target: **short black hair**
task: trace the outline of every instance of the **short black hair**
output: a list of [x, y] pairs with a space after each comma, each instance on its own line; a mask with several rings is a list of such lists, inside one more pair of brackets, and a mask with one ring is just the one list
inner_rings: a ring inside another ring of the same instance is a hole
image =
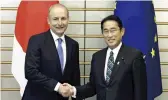
[[120, 29], [120, 31], [123, 27], [122, 21], [121, 20], [118, 16], [114, 15], [110, 15], [108, 16], [101, 21], [101, 29], [103, 33], [103, 25], [105, 22], [110, 20], [115, 21], [117, 22]]

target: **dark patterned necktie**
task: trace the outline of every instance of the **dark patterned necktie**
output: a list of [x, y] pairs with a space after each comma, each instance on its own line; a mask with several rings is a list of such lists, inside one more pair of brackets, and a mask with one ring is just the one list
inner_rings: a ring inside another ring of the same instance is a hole
[[106, 81], [107, 85], [108, 84], [110, 80], [110, 78], [114, 64], [114, 60], [113, 53], [111, 50], [110, 54], [107, 65], [106, 79]]

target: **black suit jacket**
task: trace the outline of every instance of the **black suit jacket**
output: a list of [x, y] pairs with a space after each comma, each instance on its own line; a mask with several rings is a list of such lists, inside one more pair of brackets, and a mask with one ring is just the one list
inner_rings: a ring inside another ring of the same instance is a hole
[[77, 91], [77, 98], [85, 98], [90, 97], [96, 94], [97, 94], [97, 100], [147, 100], [147, 87], [146, 70], [146, 66], [143, 58], [143, 54], [139, 51], [133, 48], [122, 45], [120, 49], [114, 65], [114, 67], [112, 71], [111, 78], [109, 84], [106, 84], [104, 76], [104, 71], [105, 63], [107, 48], [106, 48], [95, 53], [92, 58], [91, 67], [90, 79], [88, 83], [87, 84], [80, 87], [76, 87]]
[[65, 35], [66, 47], [66, 63], [64, 71], [64, 73], [62, 73], [58, 53], [52, 36], [49, 30], [46, 32], [42, 33], [32, 36], [29, 41], [27, 50], [26, 54], [25, 65], [25, 76], [28, 81], [27, 85], [26, 86], [22, 100], [67, 100], [67, 98], [63, 98], [59, 93], [54, 91], [55, 86], [58, 82], [62, 83], [66, 82], [76, 86], [80, 85], [80, 79], [79, 60], [79, 46], [77, 42], [73, 40], [69, 37]]

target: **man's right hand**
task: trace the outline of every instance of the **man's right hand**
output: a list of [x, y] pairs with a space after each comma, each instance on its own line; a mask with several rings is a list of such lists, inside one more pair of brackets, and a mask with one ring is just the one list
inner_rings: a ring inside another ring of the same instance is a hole
[[68, 97], [72, 96], [72, 90], [70, 86], [72, 85], [68, 85], [62, 84], [59, 86], [58, 92], [64, 97]]
[[70, 89], [70, 90], [69, 96], [73, 96], [71, 97], [76, 98], [76, 88], [75, 87], [70, 85], [71, 84], [65, 83], [61, 84], [64, 86], [68, 86]]

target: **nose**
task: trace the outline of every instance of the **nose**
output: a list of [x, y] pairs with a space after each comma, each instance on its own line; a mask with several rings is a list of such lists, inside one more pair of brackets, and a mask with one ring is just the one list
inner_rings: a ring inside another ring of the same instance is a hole
[[62, 23], [61, 18], [60, 20], [59, 18], [58, 25], [62, 25]]
[[113, 35], [110, 31], [108, 34], [108, 37], [112, 37]]

